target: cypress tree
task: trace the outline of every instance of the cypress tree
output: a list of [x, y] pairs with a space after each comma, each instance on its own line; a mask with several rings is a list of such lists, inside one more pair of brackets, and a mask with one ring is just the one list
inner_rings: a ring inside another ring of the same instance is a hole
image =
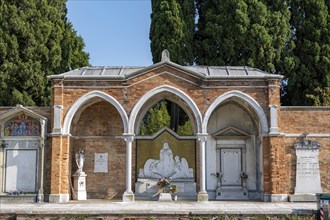
[[327, 5], [329, 2], [325, 0], [292, 0], [291, 7], [291, 23], [293, 28], [295, 47], [293, 51], [295, 58], [295, 63], [294, 70], [289, 74], [287, 88], [288, 86], [288, 104], [295, 105], [327, 105], [328, 102], [330, 82], [330, 24], [329, 11]]
[[199, 18], [196, 35], [196, 63], [204, 65], [246, 65], [259, 68], [271, 72], [276, 72], [276, 49], [274, 46], [272, 32], [269, 26], [270, 12], [264, 1], [256, 0], [223, 0], [207, 1], [197, 0], [197, 7], [199, 14]]
[[183, 48], [183, 59], [184, 65], [192, 65], [194, 62], [194, 55], [193, 51], [194, 45], [195, 22], [196, 10], [195, 5], [193, 0], [178, 0], [178, 2], [181, 8], [181, 16], [183, 20], [184, 24], [184, 41], [182, 46]]
[[[82, 51], [83, 43], [73, 30], [66, 29], [66, 23], [64, 19], [66, 15], [65, 1], [37, 0], [18, 0], [8, 1], [0, 0], [0, 105], [12, 105], [21, 104], [30, 106], [39, 105], [49, 105], [50, 84], [47, 80], [46, 76], [62, 72], [69, 69], [65, 60], [74, 55], [80, 59], [78, 65], [88, 65], [88, 55]], [[72, 55], [63, 56], [69, 45], [73, 46]], [[70, 63], [74, 67], [77, 61], [71, 58]], [[71, 30], [71, 43], [66, 38]], [[75, 44], [78, 44], [77, 49]]]
[[176, 0], [152, 0], [152, 4], [151, 25], [150, 30], [151, 50], [153, 58], [153, 63], [159, 62], [161, 58], [161, 54], [164, 49], [166, 49], [170, 52], [172, 61], [181, 64], [185, 64], [185, 56], [183, 47], [185, 38], [184, 33], [185, 27], [183, 19], [181, 17], [181, 9], [179, 5]]

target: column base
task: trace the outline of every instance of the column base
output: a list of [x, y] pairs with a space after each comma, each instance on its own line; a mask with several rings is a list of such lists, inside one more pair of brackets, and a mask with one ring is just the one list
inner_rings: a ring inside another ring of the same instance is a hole
[[44, 194], [42, 194], [38, 193], [37, 197], [36, 201], [37, 199], [37, 203], [41, 203], [44, 202]]
[[52, 203], [57, 203], [68, 202], [69, 200], [69, 196], [70, 198], [69, 194], [50, 194], [49, 197], [49, 202]]
[[133, 192], [124, 192], [123, 197], [123, 202], [134, 202], [135, 198], [135, 196]]
[[199, 192], [198, 195], [198, 202], [207, 202], [208, 200], [208, 194], [205, 192]]

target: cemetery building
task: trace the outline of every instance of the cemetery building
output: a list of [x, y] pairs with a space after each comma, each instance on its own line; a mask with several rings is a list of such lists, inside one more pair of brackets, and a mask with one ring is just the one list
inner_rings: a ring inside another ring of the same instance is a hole
[[[59, 202], [66, 202], [73, 199], [119, 199], [130, 202], [137, 200], [156, 200], [157, 182], [161, 177], [172, 177], [172, 183], [178, 185], [177, 199], [204, 201], [211, 200], [310, 201], [316, 193], [330, 192], [330, 107], [286, 107], [280, 105], [280, 82], [283, 77], [249, 67], [231, 66], [182, 66], [171, 61], [168, 51], [164, 51], [160, 62], [147, 67], [85, 67], [48, 77], [52, 84], [51, 107], [29, 107], [18, 105], [14, 107], [0, 107], [0, 198], [35, 198], [40, 201]], [[162, 100], [167, 100], [178, 105], [188, 117], [191, 123], [192, 133], [182, 135], [165, 126], [153, 134], [144, 134], [141, 130], [143, 120], [149, 109]]]

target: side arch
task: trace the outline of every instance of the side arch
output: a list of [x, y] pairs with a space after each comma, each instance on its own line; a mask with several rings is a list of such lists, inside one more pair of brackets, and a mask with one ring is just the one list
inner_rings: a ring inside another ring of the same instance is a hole
[[153, 89], [148, 92], [140, 98], [131, 111], [128, 123], [129, 127], [129, 133], [134, 133], [135, 131], [135, 125], [138, 115], [140, 112], [142, 108], [148, 101], [151, 98], [162, 92], [167, 92], [175, 95], [182, 99], [188, 106], [191, 110], [196, 121], [197, 129], [197, 133], [201, 133], [202, 129], [202, 117], [200, 112], [196, 104], [187, 94], [180, 90], [176, 88], [171, 86], [165, 85], [166, 86], [161, 86]]
[[207, 133], [207, 126], [211, 115], [218, 106], [223, 102], [231, 98], [238, 98], [244, 101], [250, 105], [253, 108], [257, 115], [260, 121], [262, 134], [268, 134], [268, 123], [266, 115], [264, 111], [260, 105], [250, 96], [240, 91], [230, 91], [223, 94], [214, 100], [212, 104], [208, 107], [204, 115], [202, 125], [202, 129], [203, 133]]
[[116, 108], [120, 115], [123, 123], [124, 129], [124, 133], [128, 133], [128, 117], [124, 109], [121, 105], [116, 99], [109, 95], [101, 91], [93, 91], [84, 95], [74, 102], [74, 103], [69, 109], [66, 114], [63, 125], [63, 134], [69, 134], [70, 129], [72, 120], [76, 113], [81, 107], [92, 99], [95, 98], [100, 98], [108, 102], [114, 106]]

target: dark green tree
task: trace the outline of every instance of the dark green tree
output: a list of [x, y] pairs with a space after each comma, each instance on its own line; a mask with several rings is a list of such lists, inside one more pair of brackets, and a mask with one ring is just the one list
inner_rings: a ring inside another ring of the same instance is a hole
[[159, 102], [151, 108], [149, 110], [145, 116], [141, 123], [140, 130], [140, 134], [143, 135], [152, 135], [154, 134], [162, 128], [166, 126], [167, 127], [169, 127], [171, 118], [168, 112], [167, 107], [167, 103], [164, 99], [163, 101]]
[[81, 50], [84, 46], [81, 38], [76, 35], [69, 23], [65, 20], [66, 16], [65, 0], [60, 1], [44, 0], [16, 0], [10, 1], [0, 0], [0, 105], [10, 105], [21, 104], [30, 106], [39, 105], [48, 105], [50, 100], [50, 84], [46, 77], [49, 75], [60, 73], [78, 65], [88, 65], [88, 55]]
[[181, 16], [183, 20], [184, 24], [184, 39], [182, 47], [183, 47], [183, 55], [184, 65], [192, 65], [194, 62], [194, 55], [193, 51], [194, 45], [195, 23], [196, 11], [195, 4], [193, 0], [178, 0], [178, 2], [181, 8]]
[[285, 42], [281, 41], [278, 37], [273, 37], [280, 31], [270, 28], [270, 21], [273, 17], [264, 1], [256, 0], [221, 0], [207, 1], [197, 0], [197, 6], [199, 17], [196, 35], [196, 52], [195, 50], [197, 64], [208, 65], [246, 65], [259, 68], [269, 72], [276, 72], [276, 56], [281, 56], [276, 54], [278, 49], [284, 47]]
[[[180, 135], [193, 135], [193, 131], [191, 122], [188, 116], [182, 108], [178, 104], [174, 105], [172, 101], [166, 100], [161, 100], [150, 108], [143, 118], [140, 125], [140, 135], [153, 135], [165, 126], [171, 129], [176, 132]], [[175, 115], [171, 109], [176, 106], [177, 110], [178, 111], [174, 111]], [[175, 113], [178, 112], [178, 114]]]
[[166, 49], [170, 52], [172, 61], [180, 64], [184, 64], [185, 60], [184, 47], [185, 36], [184, 32], [186, 27], [185, 26], [184, 21], [181, 16], [182, 11], [180, 6], [176, 0], [152, 0], [152, 4], [151, 25], [150, 30], [151, 50], [153, 58], [153, 63], [159, 62], [161, 58], [161, 54], [164, 49]]
[[294, 41], [296, 46], [293, 51], [295, 58], [295, 63], [294, 70], [289, 72], [287, 84], [288, 105], [327, 105], [327, 97], [329, 97], [330, 79], [330, 32], [329, 1], [325, 0], [292, 0], [291, 5], [291, 23], [294, 35]]

